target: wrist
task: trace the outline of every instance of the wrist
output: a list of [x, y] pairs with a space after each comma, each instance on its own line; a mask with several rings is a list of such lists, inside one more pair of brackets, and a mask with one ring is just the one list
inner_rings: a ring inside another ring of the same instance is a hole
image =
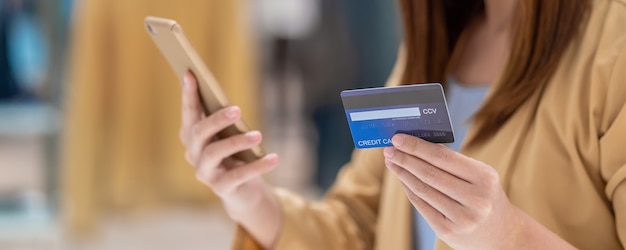
[[249, 185], [245, 184], [237, 189], [240, 189], [227, 197], [221, 197], [222, 202], [229, 216], [236, 222], [241, 223], [245, 221], [249, 217], [254, 217], [263, 211], [271, 210], [274, 205], [275, 195], [269, 186], [264, 183], [261, 185]]
[[230, 217], [237, 223], [265, 249], [272, 249], [276, 242], [280, 233], [283, 219], [282, 208], [278, 197], [270, 186], [266, 185], [256, 186], [253, 191], [248, 191], [244, 202], [240, 202], [235, 200], [224, 200], [224, 205]]
[[577, 249], [552, 231], [540, 223], [520, 209], [515, 206], [515, 216], [513, 216], [514, 220], [510, 229], [511, 233], [509, 238], [510, 246], [515, 246], [516, 249], [537, 249], [541, 248], [546, 249]]

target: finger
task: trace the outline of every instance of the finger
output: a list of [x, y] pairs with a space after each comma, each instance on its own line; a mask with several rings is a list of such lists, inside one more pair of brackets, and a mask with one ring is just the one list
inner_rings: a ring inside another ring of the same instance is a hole
[[443, 215], [453, 221], [460, 219], [465, 208], [460, 203], [423, 182], [405, 169], [387, 160], [385, 163], [388, 167], [401, 181], [405, 185], [410, 189], [410, 191], [418, 197], [426, 202]]
[[182, 104], [182, 124], [183, 128], [190, 128], [194, 124], [198, 122], [202, 118], [203, 112], [200, 99], [198, 93], [197, 89], [198, 89], [197, 83], [195, 78], [191, 72], [186, 72], [183, 78]]
[[442, 170], [420, 159], [391, 147], [389, 147], [384, 149], [385, 158], [395, 164], [401, 167], [428, 185], [436, 189], [460, 203], [465, 205], [464, 197], [467, 197], [468, 191], [473, 189], [472, 185], [466, 181], [456, 176]]
[[233, 124], [236, 120], [240, 118], [241, 112], [239, 108], [235, 106], [232, 106], [218, 111], [192, 126], [188, 146], [188, 150], [191, 159], [196, 159], [201, 156], [203, 149], [209, 142], [213, 141], [218, 132]]
[[214, 188], [222, 194], [227, 194], [236, 190], [240, 186], [250, 181], [254, 178], [267, 173], [275, 169], [279, 161], [279, 157], [275, 154], [268, 154], [262, 158], [245, 165], [234, 168], [224, 173], [217, 178], [214, 184]]
[[470, 166], [476, 166], [476, 161], [452, 150], [443, 145], [431, 143], [417, 137], [404, 134], [397, 134], [392, 138], [392, 142], [395, 148], [401, 151], [409, 154], [421, 159], [443, 170], [467, 181], [471, 183], [478, 181], [479, 177], [475, 168]]
[[438, 235], [443, 233], [444, 234], [450, 231], [451, 225], [452, 222], [444, 215], [432, 206], [422, 199], [414, 194], [403, 182], [403, 189], [408, 198], [411, 203], [427, 222], [430, 226]]
[[202, 162], [198, 165], [205, 166], [205, 165], [212, 166], [218, 166], [224, 159], [229, 157], [234, 154], [251, 148], [255, 146], [259, 145], [262, 140], [262, 134], [258, 131], [251, 131], [244, 134], [240, 134], [236, 135], [211, 143], [204, 148], [200, 157]]
[[240, 166], [245, 165], [246, 163], [240, 160], [235, 159], [235, 158], [230, 157], [223, 160], [225, 161], [222, 162], [223, 166], [227, 169], [229, 169]]

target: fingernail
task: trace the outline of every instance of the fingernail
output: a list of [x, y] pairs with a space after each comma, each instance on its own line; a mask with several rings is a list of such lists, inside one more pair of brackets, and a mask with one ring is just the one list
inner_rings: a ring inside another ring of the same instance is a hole
[[386, 159], [385, 160], [385, 164], [388, 168], [389, 167], [393, 164], [392, 163], [390, 160]]
[[395, 146], [401, 146], [404, 142], [404, 136], [406, 136], [402, 134], [399, 134], [395, 135], [392, 139], [392, 144]]
[[261, 134], [259, 131], [249, 131], [251, 132], [247, 132], [246, 135], [247, 139], [251, 142], [257, 141]]
[[394, 157], [393, 156], [395, 153], [395, 149], [392, 147], [388, 147], [384, 149], [384, 156], [388, 158]]
[[239, 108], [237, 107], [231, 107], [225, 112], [225, 116], [230, 120], [232, 120], [236, 119], [239, 113]]
[[189, 75], [186, 74], [183, 79], [183, 87], [185, 88], [189, 88], [191, 85], [191, 80], [189, 76]]
[[269, 154], [264, 157], [266, 161], [273, 163], [277, 163], [276, 162], [278, 159], [278, 155], [274, 153], [270, 154]]

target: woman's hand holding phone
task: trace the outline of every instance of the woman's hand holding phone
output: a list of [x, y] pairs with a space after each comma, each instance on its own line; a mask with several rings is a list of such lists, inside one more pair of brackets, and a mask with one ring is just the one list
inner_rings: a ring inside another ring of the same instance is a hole
[[218, 132], [231, 125], [241, 118], [241, 110], [236, 106], [227, 107], [205, 117], [199, 97], [197, 83], [192, 73], [187, 73], [184, 78], [183, 85], [182, 124], [180, 132], [181, 140], [186, 148], [185, 159], [195, 167], [196, 178], [210, 188], [222, 201], [229, 216], [240, 224], [265, 248], [271, 248], [278, 234], [282, 220], [282, 212], [276, 196], [261, 176], [275, 169], [279, 160], [277, 154], [269, 154], [260, 159], [249, 163], [245, 163], [232, 158], [233, 154], [251, 148], [260, 144], [263, 138], [259, 131], [253, 131], [225, 138], [216, 138]]

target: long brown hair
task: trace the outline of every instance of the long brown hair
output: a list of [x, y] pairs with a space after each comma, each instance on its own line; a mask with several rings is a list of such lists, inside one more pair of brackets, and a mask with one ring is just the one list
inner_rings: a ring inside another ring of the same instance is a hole
[[[478, 132], [470, 144], [482, 142], [491, 137], [514, 113], [529, 98], [538, 91], [542, 91], [556, 70], [560, 60], [570, 42], [574, 39], [580, 29], [590, 8], [590, 0], [520, 0], [521, 11], [518, 18], [509, 61], [503, 72], [497, 87], [474, 117]], [[484, 0], [399, 0], [403, 16], [405, 34], [404, 38], [407, 51], [407, 60], [402, 83], [445, 82], [445, 76], [452, 52], [461, 34], [472, 18], [484, 13]]]

